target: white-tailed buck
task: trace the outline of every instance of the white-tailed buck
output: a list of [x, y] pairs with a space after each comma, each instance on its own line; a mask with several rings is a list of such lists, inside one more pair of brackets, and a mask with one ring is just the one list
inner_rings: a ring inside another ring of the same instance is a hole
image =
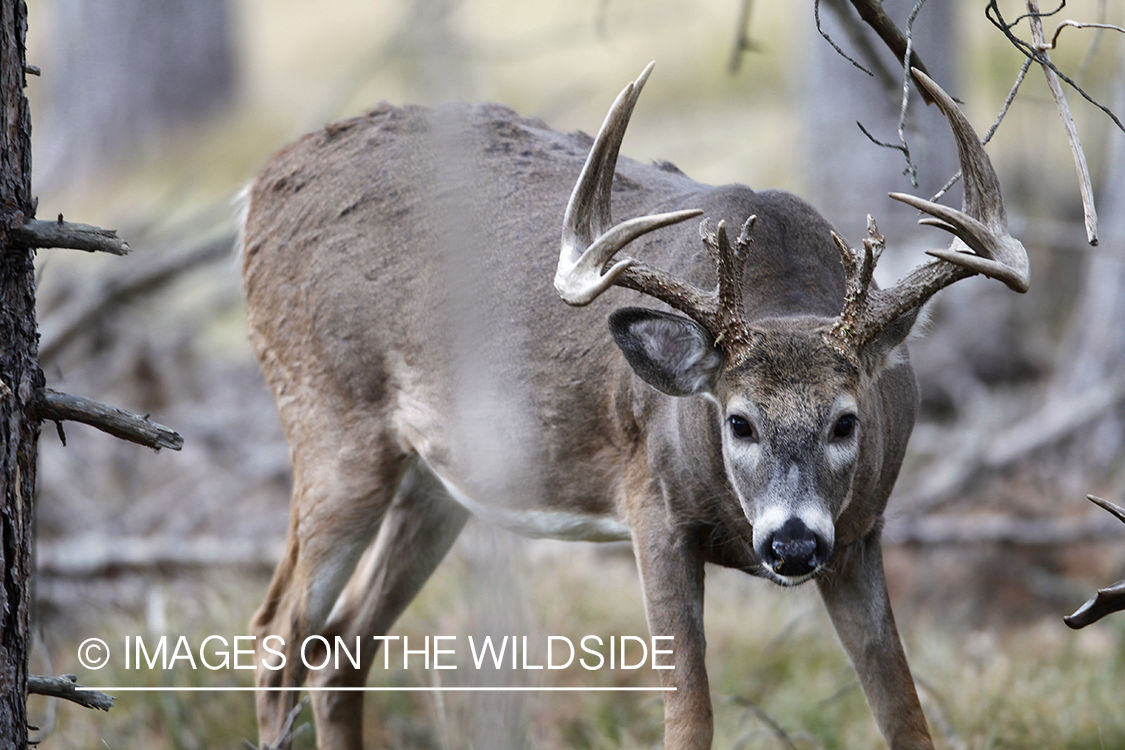
[[[882, 519], [915, 418], [917, 389], [903, 343], [923, 303], [940, 288], [979, 272], [1022, 292], [1029, 281], [1023, 245], [1009, 236], [997, 175], [957, 104], [927, 78], [915, 75], [947, 117], [956, 136], [964, 180], [963, 211], [894, 193], [956, 239], [889, 290], [875, 287], [871, 272], [884, 243], [872, 221], [860, 251], [850, 249], [812, 207], [788, 192], [697, 184], [669, 164], [644, 165], [618, 157], [619, 144], [651, 66], [617, 98], [596, 140], [556, 131], [501, 106], [453, 104], [431, 109], [384, 106], [311, 134], [277, 154], [251, 187], [243, 237], [243, 265], [250, 335], [277, 403], [290, 446], [294, 484], [287, 551], [252, 626], [255, 635], [284, 638], [285, 668], [257, 670], [258, 686], [363, 686], [379, 642], [452, 545], [470, 513], [530, 536], [633, 542], [651, 634], [674, 637], [673, 669], [663, 671], [666, 748], [708, 748], [713, 734], [703, 623], [704, 563], [728, 566], [789, 586], [814, 579], [883, 735], [893, 749], [933, 747], [886, 596], [880, 542]], [[362, 692], [315, 692], [313, 703], [321, 748], [360, 748]], [[297, 648], [309, 634], [363, 638], [362, 668], [305, 672]], [[295, 700], [293, 692], [258, 693], [260, 739], [273, 741]], [[279, 658], [258, 648], [260, 660], [275, 665]]]

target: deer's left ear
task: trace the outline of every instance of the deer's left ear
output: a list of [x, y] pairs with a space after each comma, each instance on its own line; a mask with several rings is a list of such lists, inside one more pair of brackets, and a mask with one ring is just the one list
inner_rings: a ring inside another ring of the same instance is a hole
[[708, 332], [694, 321], [685, 317], [645, 308], [621, 308], [610, 315], [609, 326], [615, 342], [636, 374], [658, 390], [673, 396], [685, 396], [712, 391], [725, 358]]
[[885, 327], [869, 342], [859, 352], [860, 363], [868, 376], [874, 379], [883, 370], [903, 362], [904, 350], [900, 348], [912, 331], [919, 316], [921, 306], [918, 306], [900, 316]]

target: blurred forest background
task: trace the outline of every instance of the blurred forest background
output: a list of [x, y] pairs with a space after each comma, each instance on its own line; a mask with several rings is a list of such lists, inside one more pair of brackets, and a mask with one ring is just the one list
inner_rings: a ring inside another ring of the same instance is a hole
[[[913, 98], [905, 128], [920, 185], [912, 188], [901, 152], [873, 145], [855, 122], [883, 141], [897, 142], [902, 70], [842, 0], [822, 0], [818, 13], [827, 35], [876, 74], [864, 75], [817, 34], [813, 3], [736, 0], [30, 0], [29, 62], [43, 71], [29, 83], [39, 214], [117, 228], [134, 250], [123, 260], [44, 250], [38, 260], [42, 365], [56, 387], [148, 414], [185, 435], [184, 451], [154, 453], [75, 424], [66, 426], [66, 446], [46, 424], [40, 449], [37, 673], [76, 672], [83, 684], [249, 684], [245, 675], [90, 673], [76, 664], [76, 643], [89, 636], [243, 634], [282, 548], [288, 517], [289, 461], [275, 411], [246, 339], [234, 242], [236, 195], [275, 150], [305, 132], [383, 101], [430, 104], [454, 98], [498, 101], [561, 130], [595, 131], [617, 92], [653, 58], [658, 62], [622, 149], [630, 158], [669, 160], [698, 181], [787, 188], [811, 200], [854, 245], [873, 213], [888, 241], [880, 281], [887, 284], [949, 241], [941, 232], [915, 226], [914, 211], [885, 197], [892, 190], [932, 196], [957, 170], [953, 141], [939, 114]], [[1125, 616], [1072, 633], [1060, 621], [1098, 587], [1125, 576], [1125, 527], [1084, 500], [1089, 492], [1120, 502], [1125, 494], [1125, 159], [1125, 137], [1105, 114], [1068, 89], [1101, 217], [1098, 246], [1087, 244], [1079, 189], [1063, 126], [1038, 65], [1033, 67], [989, 148], [1004, 188], [1012, 229], [1032, 256], [1032, 292], [1020, 298], [993, 281], [970, 279], [938, 295], [928, 334], [911, 347], [923, 394], [922, 413], [887, 518], [887, 564], [896, 612], [939, 745], [949, 748], [1124, 746]], [[789, 592], [725, 571], [710, 571], [707, 618], [719, 747], [867, 747], [878, 740], [853, 676], [811, 587]], [[645, 633], [643, 610], [628, 549], [526, 542], [473, 524], [395, 632]], [[370, 739], [395, 747], [654, 747], [660, 745], [660, 705], [649, 697], [571, 695], [488, 699], [379, 696], [368, 701]], [[255, 734], [251, 695], [127, 694], [108, 716], [35, 701], [32, 721], [55, 730], [42, 747], [235, 747]], [[985, 17], [986, 0], [927, 0], [914, 23], [915, 50], [984, 134], [1000, 109], [1025, 59]], [[1067, 27], [1050, 53], [1064, 72], [1120, 116], [1125, 110], [1125, 33]], [[1049, 36], [1063, 19], [1123, 25], [1121, 0], [1072, 0], [1045, 22]], [[885, 0], [887, 11], [904, 27], [914, 2]], [[1026, 11], [1023, 1], [996, 4], [1011, 21]]]

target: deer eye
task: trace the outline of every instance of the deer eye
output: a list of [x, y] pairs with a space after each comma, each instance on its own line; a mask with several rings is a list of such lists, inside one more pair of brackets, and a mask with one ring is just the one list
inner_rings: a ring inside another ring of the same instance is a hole
[[745, 439], [757, 441], [757, 437], [753, 425], [744, 417], [737, 415], [731, 415], [728, 419], [728, 423], [734, 436], [740, 439]]
[[832, 435], [833, 439], [840, 440], [849, 438], [854, 432], [859, 421], [857, 416], [853, 414], [843, 414], [836, 422], [834, 426]]

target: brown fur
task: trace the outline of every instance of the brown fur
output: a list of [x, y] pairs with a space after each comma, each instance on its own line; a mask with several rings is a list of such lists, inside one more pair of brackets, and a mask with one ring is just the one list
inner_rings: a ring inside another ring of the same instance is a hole
[[[806, 456], [800, 474], [832, 497], [837, 542], [818, 584], [881, 727], [893, 749], [932, 747], [887, 601], [879, 545], [881, 519], [913, 424], [916, 394], [909, 363], [886, 364], [876, 355], [858, 369], [830, 350], [820, 334], [842, 308], [844, 277], [828, 224], [807, 204], [789, 193], [701, 185], [670, 168], [620, 160], [614, 186], [614, 213], [622, 218], [699, 207], [712, 221], [739, 227], [750, 213], [758, 216], [744, 282], [745, 317], [764, 343], [740, 371], [722, 373], [709, 397], [668, 397], [644, 383], [627, 366], [606, 330], [607, 313], [624, 305], [656, 305], [635, 293], [612, 288], [587, 308], [567, 309], [551, 288], [562, 213], [591, 141], [587, 136], [563, 134], [499, 106], [455, 104], [431, 110], [385, 106], [309, 135], [277, 154], [252, 186], [244, 232], [243, 265], [250, 333], [289, 439], [295, 479], [288, 549], [253, 625], [256, 635], [280, 634], [290, 650], [310, 633], [372, 636], [384, 634], [448, 550], [468, 515], [441, 479], [495, 512], [558, 511], [572, 517], [607, 519], [629, 530], [640, 568], [650, 631], [675, 637], [675, 670], [664, 671], [667, 748], [709, 748], [713, 724], [704, 655], [702, 600], [705, 561], [766, 574], [750, 542], [753, 530], [724, 466], [724, 406], [733, 398], [750, 398], [776, 432], [762, 450], [794, 452], [823, 432], [828, 406], [843, 391], [855, 397], [862, 424], [856, 465], [838, 477], [815, 455]], [[630, 252], [707, 288], [714, 282], [696, 227], [691, 221], [642, 237]], [[355, 694], [319, 694], [314, 702], [321, 747], [360, 747], [360, 698]], [[259, 693], [260, 740], [273, 741], [293, 700], [291, 693]], [[473, 445], [482, 434], [517, 453], [508, 472], [483, 471]], [[471, 385], [499, 377], [513, 402], [483, 413]], [[283, 671], [258, 670], [259, 686], [297, 685], [305, 678], [292, 651]], [[318, 685], [362, 685], [375, 652], [371, 647], [361, 671], [317, 674]], [[751, 493], [773, 481], [762, 463], [762, 477], [735, 475]], [[558, 536], [591, 534], [559, 527]]]

